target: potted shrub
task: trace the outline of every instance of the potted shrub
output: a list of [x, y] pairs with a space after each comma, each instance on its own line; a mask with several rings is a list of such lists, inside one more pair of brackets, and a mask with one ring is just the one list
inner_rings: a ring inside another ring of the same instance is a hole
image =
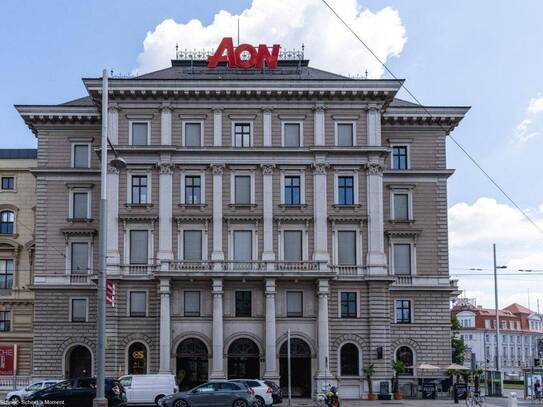
[[395, 373], [393, 381], [393, 388], [394, 400], [402, 400], [403, 398], [399, 390], [399, 376], [400, 374], [406, 372], [406, 367], [405, 365], [402, 361], [396, 360], [392, 362], [392, 367]]
[[362, 369], [368, 383], [368, 400], [377, 400], [377, 395], [373, 393], [372, 382], [372, 376], [373, 376], [375, 372], [374, 365], [372, 364]]

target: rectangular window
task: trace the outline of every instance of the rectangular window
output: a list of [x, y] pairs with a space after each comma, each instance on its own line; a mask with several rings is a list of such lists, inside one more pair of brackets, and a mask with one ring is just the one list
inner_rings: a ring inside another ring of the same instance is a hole
[[14, 263], [14, 259], [2, 259], [0, 262], [0, 289], [11, 289], [13, 284]]
[[14, 177], [2, 177], [1, 180], [1, 186], [2, 190], [13, 190], [14, 188]]
[[287, 317], [303, 317], [303, 292], [299, 291], [287, 291]]
[[198, 147], [202, 146], [201, 135], [201, 123], [185, 123], [185, 134], [184, 132], [185, 140], [185, 146], [190, 147]]
[[396, 170], [403, 170], [407, 169], [408, 165], [408, 150], [407, 146], [393, 146], [392, 151], [393, 149], [393, 166], [392, 168]]
[[303, 257], [302, 246], [302, 231], [287, 230], [283, 232], [284, 246], [284, 261], [301, 261]]
[[130, 230], [130, 254], [129, 258], [130, 260], [130, 264], [148, 264], [148, 230]]
[[393, 249], [393, 253], [394, 273], [397, 275], [411, 275], [411, 248], [410, 244], [394, 244]]
[[89, 244], [85, 242], [72, 242], [71, 247], [71, 274], [89, 274]]
[[148, 145], [148, 123], [142, 122], [135, 122], [131, 124], [132, 126], [132, 145]]
[[396, 300], [395, 302], [396, 314], [396, 323], [411, 323], [411, 301], [409, 300]]
[[251, 204], [251, 176], [235, 176], [235, 204], [245, 205]]
[[0, 332], [8, 332], [10, 331], [11, 321], [11, 311], [0, 311]]
[[148, 180], [146, 175], [133, 175], [131, 178], [131, 193], [132, 199], [131, 204], [144, 204], [148, 203]]
[[341, 123], [337, 125], [337, 146], [353, 146], [353, 123]]
[[251, 291], [235, 291], [235, 317], [251, 317]]
[[74, 192], [72, 195], [73, 199], [72, 204], [72, 218], [77, 219], [84, 219], [88, 218], [88, 192]]
[[252, 261], [252, 231], [238, 230], [234, 232], [234, 246], [233, 250], [234, 260], [239, 261]]
[[234, 147], [250, 147], [251, 127], [250, 123], [236, 123], [234, 126]]
[[341, 318], [357, 318], [357, 292], [341, 292]]
[[300, 147], [301, 143], [301, 127], [299, 123], [284, 123], [284, 147]]
[[337, 181], [338, 183], [338, 205], [354, 205], [354, 177], [350, 176], [339, 176]]
[[408, 198], [409, 197], [407, 193], [393, 193], [394, 205], [394, 220], [405, 221], [409, 219]]
[[357, 265], [356, 252], [356, 231], [338, 231], [337, 234], [338, 241], [337, 244], [338, 260], [338, 264], [343, 265]]
[[489, 329], [491, 328], [490, 324], [490, 320], [486, 320], [484, 321], [485, 329]]
[[90, 154], [89, 155], [89, 150], [90, 146], [87, 144], [74, 144], [73, 149], [73, 153], [74, 155], [73, 160], [73, 164], [74, 168], [90, 168], [89, 158]]
[[71, 322], [87, 322], [87, 299], [71, 299]]
[[297, 205], [301, 204], [301, 180], [300, 176], [285, 176], [284, 181], [284, 195], [285, 205]]
[[201, 196], [201, 176], [185, 176], [185, 204], [192, 205], [198, 205], [202, 203]]
[[200, 317], [200, 291], [184, 291], [184, 317]]
[[202, 230], [185, 230], [183, 233], [183, 254], [184, 260], [197, 260], [199, 261], [203, 259], [202, 253]]
[[146, 309], [147, 293], [144, 291], [130, 291], [130, 316], [135, 317], [139, 317], [146, 316]]

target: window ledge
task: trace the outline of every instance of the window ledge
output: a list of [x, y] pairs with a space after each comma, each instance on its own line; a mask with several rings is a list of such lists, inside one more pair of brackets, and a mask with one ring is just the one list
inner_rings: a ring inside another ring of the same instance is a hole
[[414, 219], [404, 220], [397, 220], [391, 219], [390, 218], [389, 223], [394, 224], [414, 224], [415, 222], [415, 220]]
[[72, 224], [75, 223], [90, 223], [94, 221], [94, 219], [90, 218], [67, 218], [67, 221]]
[[356, 209], [361, 207], [361, 204], [345, 205], [338, 204], [334, 204], [333, 203], [332, 208], [337, 209]]
[[9, 237], [7, 238], [17, 239], [19, 235], [18, 233], [0, 233], [0, 237]]
[[18, 191], [15, 189], [0, 189], [0, 193], [15, 193]]
[[148, 209], [153, 207], [154, 206], [152, 203], [140, 204], [127, 203], [124, 205], [128, 208], [146, 208]]
[[279, 207], [283, 209], [302, 209], [307, 207], [309, 205], [305, 204], [279, 204]]
[[235, 204], [229, 204], [229, 207], [235, 209], [239, 209], [250, 208], [251, 210], [257, 207], [257, 204], [239, 204], [233, 203]]
[[207, 204], [187, 204], [179, 203], [178, 206], [179, 207], [187, 209], [198, 209], [202, 210], [208, 206]]

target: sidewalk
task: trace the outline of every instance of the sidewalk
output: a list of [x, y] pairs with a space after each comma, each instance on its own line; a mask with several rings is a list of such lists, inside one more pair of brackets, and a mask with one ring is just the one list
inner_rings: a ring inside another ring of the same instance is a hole
[[[407, 407], [422, 407], [445, 406], [454, 406], [463, 407], [466, 405], [464, 400], [460, 400], [458, 404], [454, 404], [454, 400], [424, 400], [378, 401], [352, 400], [341, 400], [341, 407], [391, 406], [389, 405], [393, 405]], [[314, 401], [307, 399], [293, 399], [292, 402], [291, 407], [313, 407], [317, 405]], [[503, 398], [504, 399], [493, 399], [487, 400], [486, 407], [502, 407], [507, 406], [507, 399]], [[281, 406], [288, 407], [288, 400], [284, 400]], [[519, 402], [519, 406], [524, 405]]]

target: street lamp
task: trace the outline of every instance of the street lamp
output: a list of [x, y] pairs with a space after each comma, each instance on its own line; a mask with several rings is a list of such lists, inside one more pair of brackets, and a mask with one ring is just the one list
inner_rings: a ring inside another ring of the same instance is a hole
[[496, 316], [495, 320], [496, 328], [495, 326], [496, 334], [496, 369], [499, 373], [500, 377], [500, 397], [503, 390], [503, 377], [502, 373], [500, 369], [500, 326], [499, 328], [500, 320], [499, 316], [498, 293], [498, 286], [497, 269], [504, 269], [508, 266], [497, 266], [496, 257], [496, 244], [493, 244], [494, 283], [495, 305], [495, 310]]

